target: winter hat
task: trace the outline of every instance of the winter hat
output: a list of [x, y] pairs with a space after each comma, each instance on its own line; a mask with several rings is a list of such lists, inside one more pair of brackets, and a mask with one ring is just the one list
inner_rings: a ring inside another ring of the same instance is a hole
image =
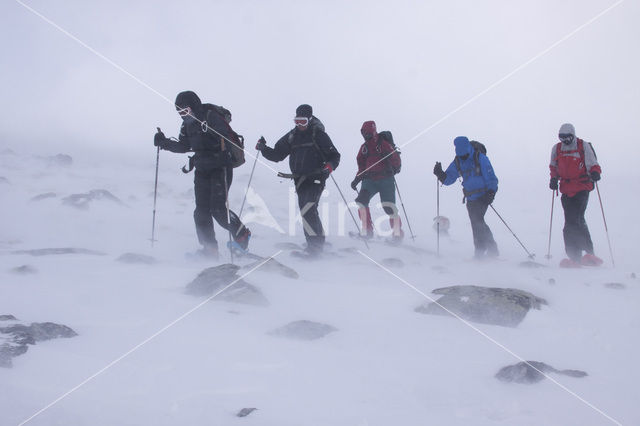
[[192, 110], [197, 111], [201, 109], [202, 104], [200, 98], [192, 91], [183, 91], [178, 94], [175, 101], [176, 110], [183, 109], [190, 106]]
[[463, 155], [471, 154], [472, 148], [468, 138], [464, 136], [459, 136], [454, 139], [455, 151], [456, 155], [460, 157], [465, 156]]
[[305, 117], [310, 119], [312, 116], [313, 111], [311, 106], [307, 104], [302, 104], [296, 108], [296, 117]]

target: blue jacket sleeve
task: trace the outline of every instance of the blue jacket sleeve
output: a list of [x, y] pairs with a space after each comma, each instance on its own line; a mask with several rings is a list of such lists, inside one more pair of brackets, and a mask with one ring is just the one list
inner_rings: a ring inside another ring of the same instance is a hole
[[486, 187], [490, 190], [497, 192], [498, 188], [498, 179], [494, 172], [493, 168], [490, 161], [486, 155], [482, 154], [479, 157], [481, 172], [485, 182]]
[[452, 161], [446, 170], [446, 177], [443, 183], [445, 185], [450, 185], [454, 183], [455, 183], [459, 176], [459, 174], [456, 166], [455, 161]]

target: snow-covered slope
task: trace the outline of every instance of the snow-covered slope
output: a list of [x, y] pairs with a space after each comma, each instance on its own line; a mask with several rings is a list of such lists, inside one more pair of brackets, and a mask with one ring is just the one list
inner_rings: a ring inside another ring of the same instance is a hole
[[[360, 242], [338, 234], [338, 193], [328, 186], [331, 251], [340, 255], [308, 263], [276, 248], [277, 242], [303, 242], [299, 225], [295, 236], [282, 234], [270, 224], [252, 223], [251, 251], [272, 256], [300, 273], [298, 280], [257, 269], [244, 279], [260, 289], [270, 306], [254, 306], [213, 300], [190, 313], [204, 299], [184, 294], [184, 288], [200, 271], [216, 264], [186, 259], [185, 254], [197, 248], [192, 221], [191, 175], [182, 175], [168, 156], [162, 153], [155, 247], [150, 247], [154, 163], [129, 168], [116, 162], [75, 160], [70, 167], [20, 152], [2, 154], [2, 205], [0, 314], [12, 314], [24, 322], [57, 322], [73, 328], [79, 336], [39, 343], [14, 360], [12, 369], [0, 369], [0, 424], [18, 424], [57, 400], [27, 424], [158, 425], [192, 424], [317, 425], [387, 425], [462, 424], [574, 425], [640, 422], [634, 387], [640, 378], [636, 366], [639, 292], [632, 259], [637, 231], [612, 235], [620, 260], [598, 269], [562, 270], [556, 267], [562, 252], [560, 237], [554, 238], [553, 259], [546, 268], [528, 269], [517, 266], [526, 256], [494, 216], [487, 216], [502, 251], [502, 260], [490, 263], [470, 262], [472, 244], [464, 209], [457, 201], [442, 207], [452, 219], [451, 238], [441, 240], [442, 257], [435, 257], [435, 235], [430, 227], [432, 215], [410, 204], [420, 252], [373, 243], [368, 251]], [[522, 289], [546, 300], [548, 305], [530, 312], [517, 328], [478, 324], [468, 325], [452, 317], [425, 315], [413, 312], [433, 289], [454, 285], [474, 285]], [[288, 232], [289, 182], [281, 181], [267, 168], [259, 168], [252, 199], [263, 217], [266, 207], [283, 231]], [[519, 362], [508, 350], [525, 359], [545, 362], [559, 369], [578, 369], [589, 373], [584, 379], [550, 374], [552, 379], [529, 385], [500, 382], [493, 377], [500, 368]], [[507, 220], [517, 214], [532, 227], [514, 226], [522, 240], [543, 258], [548, 216], [501, 201]], [[338, 330], [316, 340], [291, 340], [268, 333], [298, 319], [327, 324]], [[67, 196], [99, 189], [108, 191], [120, 201], [104, 197], [89, 202], [84, 209], [63, 203]], [[56, 247], [84, 248], [104, 253], [34, 256], [14, 251]], [[231, 193], [231, 208], [239, 208], [251, 168], [247, 166], [238, 170]], [[153, 256], [156, 264], [127, 264], [115, 260], [128, 251]], [[597, 250], [608, 260], [597, 214], [589, 217]], [[404, 267], [390, 267], [396, 278], [356, 251], [379, 261], [400, 257]], [[30, 264], [37, 273], [17, 274], [11, 269]], [[243, 419], [235, 417], [241, 408], [258, 408]], [[412, 198], [417, 188], [406, 185], [406, 198]], [[597, 213], [596, 199], [591, 199], [590, 213]], [[502, 188], [503, 199], [518, 200]], [[31, 199], [46, 192], [55, 194], [39, 200]], [[560, 233], [560, 215], [556, 216], [556, 235]], [[227, 236], [217, 226], [220, 242]], [[348, 216], [345, 229], [354, 230]], [[219, 263], [229, 262], [224, 251]], [[432, 200], [423, 209], [432, 212]]]

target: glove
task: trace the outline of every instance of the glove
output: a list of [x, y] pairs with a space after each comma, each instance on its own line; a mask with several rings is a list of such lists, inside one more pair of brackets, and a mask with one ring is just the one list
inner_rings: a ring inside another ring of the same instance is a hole
[[401, 170], [401, 166], [397, 166], [399, 167], [394, 167], [392, 170], [393, 174], [396, 175], [394, 174], [399, 174]]
[[551, 177], [549, 183], [549, 188], [552, 190], [558, 190], [558, 178], [556, 177]]
[[484, 195], [484, 201], [488, 204], [492, 204], [495, 198], [496, 192], [491, 190], [488, 190]]
[[357, 187], [358, 183], [363, 179], [359, 176], [356, 176], [352, 182], [351, 183], [351, 188], [355, 191], [357, 191]]
[[256, 145], [256, 150], [261, 151], [266, 147], [266, 140], [261, 136]]
[[601, 177], [599, 172], [595, 171], [594, 171], [590, 173], [591, 180], [594, 182], [595, 182], [599, 181]]
[[442, 166], [440, 162], [436, 162], [433, 171], [434, 175], [437, 177], [440, 182], [444, 182], [446, 178], [446, 172], [443, 171]]
[[322, 175], [325, 179], [329, 177], [329, 176], [333, 170], [333, 168], [331, 164], [330, 163], [326, 163], [323, 168], [322, 171]]
[[167, 141], [166, 140], [166, 138], [163, 132], [162, 131], [158, 131], [154, 136], [154, 146], [158, 146], [162, 148], [163, 146], [163, 142]]

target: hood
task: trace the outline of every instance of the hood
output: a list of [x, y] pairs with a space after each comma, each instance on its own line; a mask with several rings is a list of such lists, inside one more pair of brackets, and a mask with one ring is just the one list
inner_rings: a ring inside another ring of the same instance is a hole
[[562, 124], [558, 132], [558, 134], [570, 134], [574, 136], [576, 135], [574, 126], [570, 123], [565, 123], [563, 124]]
[[364, 122], [361, 128], [361, 133], [365, 140], [372, 140], [377, 141], [378, 135], [375, 122], [373, 121], [368, 121]]
[[193, 111], [200, 111], [202, 107], [201, 99], [192, 91], [183, 91], [178, 94], [175, 101], [176, 110], [182, 109], [190, 106]]
[[455, 151], [456, 155], [460, 157], [468, 154], [472, 154], [473, 150], [468, 138], [464, 136], [459, 136], [454, 139]]

